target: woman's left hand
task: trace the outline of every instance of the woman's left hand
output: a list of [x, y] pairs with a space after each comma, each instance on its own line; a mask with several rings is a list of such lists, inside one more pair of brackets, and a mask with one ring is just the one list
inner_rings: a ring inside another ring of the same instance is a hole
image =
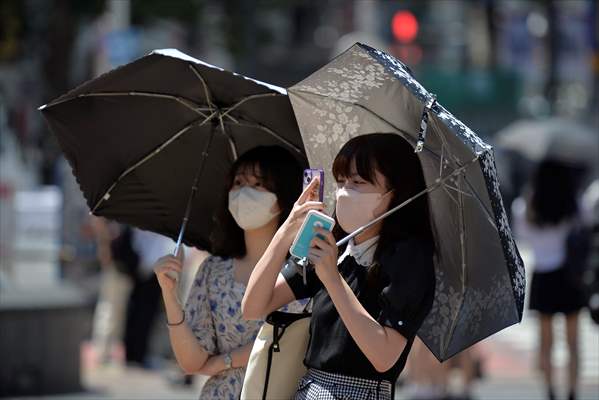
[[315, 236], [311, 243], [311, 246], [308, 257], [312, 264], [314, 265], [316, 273], [321, 282], [326, 286], [335, 280], [338, 280], [340, 276], [337, 268], [338, 250], [335, 239], [332, 233], [322, 228], [317, 227], [313, 230], [321, 237]]

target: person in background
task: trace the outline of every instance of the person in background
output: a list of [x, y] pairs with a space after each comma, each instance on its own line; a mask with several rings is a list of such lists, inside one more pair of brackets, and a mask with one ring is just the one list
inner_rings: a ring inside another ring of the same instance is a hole
[[448, 399], [448, 392], [449, 366], [448, 362], [440, 363], [421, 340], [415, 339], [411, 354], [407, 362], [407, 378], [404, 390], [408, 399], [413, 400], [437, 400]]
[[[466, 349], [442, 363], [437, 359], [421, 340], [417, 338], [414, 342], [413, 348], [407, 363], [407, 380], [404, 391], [408, 399], [413, 400], [473, 400], [473, 385], [477, 379], [482, 378], [482, 360], [480, 348], [477, 344]], [[459, 385], [454, 378], [459, 376]]]
[[[166, 311], [171, 344], [178, 363], [185, 373], [211, 376], [202, 388], [200, 399], [239, 399], [249, 355], [262, 321], [246, 321], [241, 314], [241, 303], [249, 277], [277, 229], [287, 217], [301, 189], [302, 167], [287, 150], [276, 146], [256, 147], [245, 153], [234, 163], [222, 200], [221, 212], [216, 217], [215, 230], [211, 238], [212, 255], [207, 258], [199, 268], [185, 307], [181, 307], [176, 298], [176, 283], [171, 274], [181, 274], [182, 254], [177, 257], [165, 256], [155, 264], [154, 269], [161, 287]], [[286, 310], [300, 312], [304, 305], [295, 302]]]
[[581, 288], [574, 283], [569, 274], [571, 266], [567, 267], [566, 253], [568, 236], [577, 225], [589, 220], [589, 213], [582, 207], [579, 197], [585, 169], [553, 160], [545, 160], [538, 165], [529, 188], [523, 197], [516, 199], [512, 205], [513, 225], [515, 237], [531, 250], [534, 260], [534, 269], [529, 298], [529, 308], [538, 312], [540, 340], [539, 353], [539, 367], [543, 374], [548, 398], [555, 399], [552, 359], [553, 337], [553, 319], [556, 314], [564, 314], [566, 322], [566, 334], [569, 357], [568, 365], [569, 391], [569, 399], [574, 400], [576, 396], [579, 354], [578, 341], [578, 316], [585, 303]]
[[132, 286], [132, 276], [130, 272], [137, 268], [138, 260], [137, 254], [132, 250], [130, 237], [127, 233], [125, 227], [119, 227], [117, 223], [110, 222], [103, 218], [92, 216], [90, 223], [95, 235], [96, 241], [97, 256], [101, 267], [101, 278], [99, 295], [94, 314], [92, 338], [98, 360], [103, 364], [113, 362], [115, 351], [119, 345], [123, 344], [123, 336], [126, 313], [127, 300]]
[[149, 358], [150, 340], [155, 320], [159, 311], [160, 295], [160, 287], [156, 278], [153, 273], [153, 264], [165, 253], [174, 251], [175, 243], [172, 239], [155, 233], [131, 227], [131, 242], [132, 248], [138, 256], [139, 262], [134, 277], [133, 286], [129, 297], [124, 338], [126, 363], [130, 366], [137, 366], [145, 368], [152, 366]]

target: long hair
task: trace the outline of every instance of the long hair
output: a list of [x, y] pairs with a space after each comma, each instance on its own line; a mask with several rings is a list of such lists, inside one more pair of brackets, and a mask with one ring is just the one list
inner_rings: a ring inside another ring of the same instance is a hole
[[290, 152], [279, 146], [260, 146], [250, 150], [239, 157], [231, 167], [225, 189], [221, 195], [219, 210], [215, 216], [215, 228], [210, 237], [212, 254], [223, 257], [242, 257], [246, 254], [246, 250], [243, 230], [239, 227], [228, 209], [228, 194], [233, 185], [234, 179], [238, 173], [247, 172], [263, 180], [265, 188], [276, 195], [280, 211], [278, 225], [282, 224], [288, 216], [302, 189], [302, 166]]
[[[336, 179], [350, 176], [352, 163], [355, 159], [356, 172], [365, 180], [371, 183], [376, 183], [375, 169], [386, 178], [387, 190], [393, 190], [389, 208], [393, 208], [423, 190], [426, 186], [420, 161], [409, 143], [396, 134], [375, 133], [356, 137], [348, 141], [340, 150], [333, 163], [333, 174]], [[410, 238], [418, 238], [429, 242], [434, 246], [433, 234], [430, 221], [428, 195], [425, 194], [417, 198], [383, 220], [380, 236], [375, 256], [375, 261], [397, 241]], [[348, 233], [343, 231], [337, 223], [335, 233], [336, 237], [340, 238]]]
[[554, 160], [545, 160], [539, 164], [533, 176], [531, 184], [531, 191], [528, 199], [527, 218], [530, 222], [539, 227], [556, 225], [575, 216], [579, 210], [577, 201], [577, 197], [584, 177], [585, 168], [577, 165], [570, 165]]

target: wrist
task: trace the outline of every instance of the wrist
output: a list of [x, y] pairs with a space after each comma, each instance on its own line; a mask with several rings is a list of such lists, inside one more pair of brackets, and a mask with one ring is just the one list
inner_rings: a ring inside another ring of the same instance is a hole
[[291, 228], [286, 221], [277, 232], [273, 238], [272, 242], [280, 244], [283, 247], [287, 249], [290, 247], [293, 241], [294, 237], [293, 233]]
[[329, 274], [321, 279], [323, 284], [327, 289], [329, 291], [332, 289], [340, 287], [342, 282], [342, 278], [339, 272], [337, 270], [335, 273]]
[[174, 290], [163, 290], [162, 293], [163, 298], [165, 303], [173, 303], [178, 304], [177, 293], [177, 289], [172, 289]]

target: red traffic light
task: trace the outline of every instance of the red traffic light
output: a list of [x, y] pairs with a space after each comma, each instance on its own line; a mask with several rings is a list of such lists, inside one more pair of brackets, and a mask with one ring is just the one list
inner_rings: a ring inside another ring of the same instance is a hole
[[419, 27], [418, 21], [414, 15], [409, 11], [403, 10], [395, 13], [392, 19], [392, 32], [395, 39], [402, 43], [409, 43], [413, 41], [417, 35]]

